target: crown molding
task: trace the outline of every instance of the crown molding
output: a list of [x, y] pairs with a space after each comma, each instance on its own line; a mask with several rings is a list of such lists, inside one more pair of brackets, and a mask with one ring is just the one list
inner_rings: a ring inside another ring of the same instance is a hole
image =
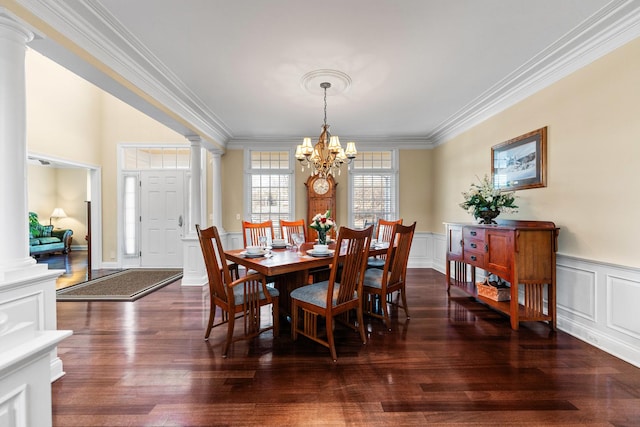
[[[395, 148], [400, 149], [430, 149], [435, 147], [434, 143], [422, 137], [404, 137], [382, 136], [369, 136], [365, 137], [351, 136], [340, 136], [341, 141], [355, 141], [358, 149], [375, 150]], [[302, 137], [236, 137], [228, 140], [226, 148], [231, 150], [236, 149], [261, 148], [275, 150], [295, 149], [297, 145], [302, 143]]]
[[563, 78], [628, 42], [640, 36], [640, 2], [636, 0], [614, 0], [555, 42], [476, 98], [439, 125], [426, 137], [437, 146], [481, 123], [489, 118]]
[[[65, 47], [76, 50], [80, 49], [90, 58], [82, 57], [86, 60], [93, 59], [92, 65], [132, 91], [154, 107], [168, 114], [188, 128], [208, 140], [224, 145], [232, 134], [227, 126], [174, 74], [139, 40], [124, 27], [96, 0], [84, 0], [80, 2], [68, 2], [45, 0], [15, 0], [18, 4], [43, 21], [74, 45]], [[44, 34], [51, 31], [47, 28], [38, 28]]]
[[[273, 138], [233, 137], [232, 132], [196, 95], [136, 38], [111, 15], [98, 0], [87, 0], [70, 2], [59, 0], [12, 0], [38, 19], [27, 20], [37, 34], [53, 38], [52, 31], [56, 32], [57, 42], [61, 42], [59, 35], [63, 36], [66, 46], [106, 75], [138, 96], [154, 108], [171, 117], [204, 139], [203, 143], [207, 149], [233, 148], [249, 145], [297, 144], [299, 138]], [[389, 136], [354, 138], [359, 147], [387, 147], [411, 149], [427, 149], [435, 147], [460, 134], [592, 62], [640, 35], [640, 0], [613, 0], [592, 16], [474, 99], [436, 127], [433, 131], [423, 137], [411, 138]]]

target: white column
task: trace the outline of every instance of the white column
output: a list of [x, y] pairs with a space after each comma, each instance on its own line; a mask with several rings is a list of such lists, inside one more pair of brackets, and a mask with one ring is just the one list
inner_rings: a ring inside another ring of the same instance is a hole
[[26, 146], [26, 100], [25, 77], [25, 58], [26, 44], [33, 39], [33, 34], [20, 24], [0, 14], [0, 190], [0, 196], [3, 206], [0, 210], [0, 223], [3, 229], [3, 235], [0, 241], [0, 273], [34, 265], [35, 261], [29, 255], [28, 234], [29, 236], [26, 170], [27, 153]]
[[[0, 223], [4, 229], [0, 241], [0, 317], [5, 327], [0, 329], [0, 341], [15, 351], [18, 347], [23, 350], [10, 352], [17, 358], [16, 366], [26, 366], [34, 360], [34, 354], [17, 345], [10, 345], [12, 339], [18, 342], [30, 341], [43, 344], [46, 335], [58, 337], [40, 349], [48, 353], [49, 377], [52, 381], [64, 375], [63, 364], [57, 353], [56, 342], [71, 332], [56, 333], [57, 326], [55, 286], [57, 278], [64, 270], [49, 270], [47, 264], [38, 264], [29, 256], [27, 184], [26, 113], [25, 65], [26, 44], [34, 38], [31, 31], [15, 21], [0, 13], [0, 200], [2, 204], [0, 211]], [[42, 413], [50, 410], [50, 388], [38, 386], [27, 393], [27, 402], [20, 407]], [[0, 396], [6, 394], [8, 379], [3, 373], [0, 377]], [[47, 359], [45, 355], [42, 369], [33, 375], [47, 379]], [[7, 361], [6, 352], [0, 358], [0, 364]], [[49, 400], [42, 393], [49, 393]], [[42, 334], [39, 339], [34, 333]], [[43, 419], [39, 416], [32, 420]]]
[[212, 225], [216, 226], [220, 234], [224, 234], [224, 230], [222, 224], [222, 192], [221, 169], [221, 151], [211, 151], [212, 165], [211, 189], [212, 207]]
[[201, 167], [202, 169], [201, 150], [201, 138], [198, 136], [190, 136], [186, 138], [190, 141], [191, 153], [191, 195], [190, 218], [190, 224], [188, 234], [195, 234], [195, 225], [199, 224], [204, 227], [205, 225], [202, 221], [202, 203], [201, 198], [202, 180]]
[[191, 194], [189, 210], [189, 228], [185, 232], [183, 239], [183, 277], [181, 281], [181, 286], [203, 286], [207, 284], [207, 276], [198, 237], [194, 226], [198, 224], [206, 229], [206, 222], [203, 222], [202, 205], [202, 175], [201, 138], [198, 136], [188, 136], [191, 146], [191, 181], [190, 190]]

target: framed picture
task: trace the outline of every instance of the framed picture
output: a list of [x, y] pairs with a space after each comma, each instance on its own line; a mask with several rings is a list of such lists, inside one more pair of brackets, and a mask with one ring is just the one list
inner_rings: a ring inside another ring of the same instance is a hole
[[518, 190], [542, 187], [546, 187], [546, 142], [547, 128], [544, 127], [493, 146], [491, 150], [492, 176], [494, 188], [509, 190]]

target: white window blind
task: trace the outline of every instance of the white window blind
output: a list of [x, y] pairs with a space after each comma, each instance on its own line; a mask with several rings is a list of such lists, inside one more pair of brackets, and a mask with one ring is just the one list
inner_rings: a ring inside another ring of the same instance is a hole
[[362, 228], [372, 224], [376, 224], [379, 218], [390, 220], [397, 219], [398, 215], [397, 206], [398, 191], [397, 186], [397, 171], [395, 157], [396, 151], [381, 151], [359, 152], [350, 170], [350, 178], [351, 210], [349, 215], [351, 226], [357, 228]]
[[291, 219], [293, 208], [292, 204], [293, 178], [293, 170], [291, 166], [291, 156], [289, 151], [251, 151], [249, 156], [248, 181], [250, 188], [244, 193], [249, 195], [248, 210], [248, 220], [252, 222], [263, 222], [269, 220], [273, 221], [274, 230], [279, 230], [279, 219]]

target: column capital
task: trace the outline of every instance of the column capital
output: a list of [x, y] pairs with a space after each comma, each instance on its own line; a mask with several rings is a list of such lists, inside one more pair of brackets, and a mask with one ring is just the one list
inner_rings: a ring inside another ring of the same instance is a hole
[[32, 31], [22, 24], [8, 16], [4, 14], [2, 8], [0, 8], [0, 38], [10, 39], [19, 43], [27, 44], [34, 39], [34, 35]]
[[188, 135], [184, 137], [190, 142], [191, 146], [198, 145], [196, 146], [200, 146], [202, 141], [202, 138], [198, 135]]

